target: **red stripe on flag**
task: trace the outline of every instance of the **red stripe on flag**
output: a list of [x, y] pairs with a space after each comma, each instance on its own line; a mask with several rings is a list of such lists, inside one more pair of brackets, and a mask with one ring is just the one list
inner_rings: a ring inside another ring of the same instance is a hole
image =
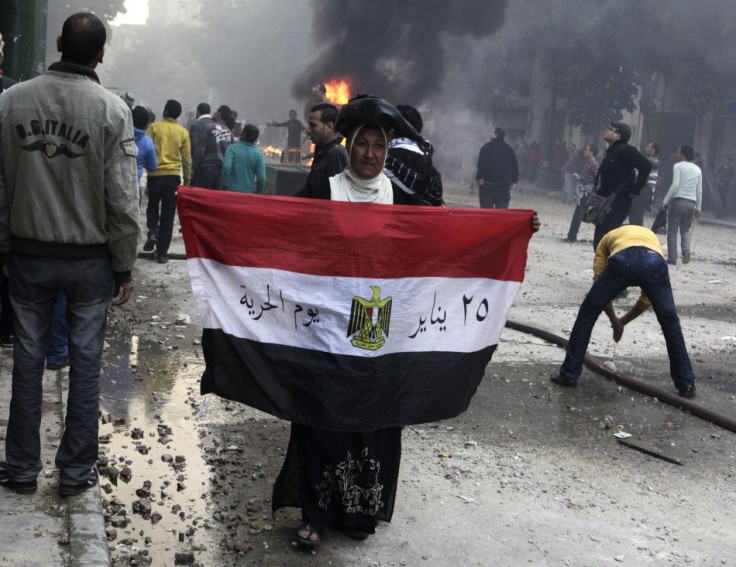
[[270, 268], [314, 275], [374, 278], [427, 277], [481, 278], [523, 282], [533, 212], [529, 210], [499, 210], [380, 205], [246, 194], [179, 187], [178, 208], [188, 258], [206, 258], [226, 265]]

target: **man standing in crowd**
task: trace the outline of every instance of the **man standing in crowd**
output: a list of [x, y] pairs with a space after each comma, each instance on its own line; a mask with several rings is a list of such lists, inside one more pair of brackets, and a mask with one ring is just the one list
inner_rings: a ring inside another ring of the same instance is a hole
[[300, 164], [302, 135], [305, 130], [303, 123], [297, 119], [297, 114], [296, 110], [289, 110], [289, 120], [284, 122], [269, 122], [270, 126], [287, 128], [287, 144], [286, 148], [287, 156], [286, 163]]
[[348, 161], [347, 151], [341, 144], [343, 138], [336, 132], [335, 128], [338, 112], [334, 105], [327, 103], [321, 103], [313, 107], [309, 116], [307, 133], [315, 147], [315, 154], [305, 187], [295, 195], [299, 197], [330, 199], [331, 195], [329, 178], [342, 172]]
[[[190, 138], [192, 154], [192, 185], [203, 188], [214, 189], [220, 189], [224, 156], [227, 149], [233, 142], [233, 134], [216, 112], [215, 118], [209, 116], [209, 106], [202, 102], [197, 108], [198, 117], [190, 130]], [[206, 111], [206, 113], [200, 115], [200, 111]]]
[[587, 145], [584, 150], [585, 166], [581, 174], [575, 173], [573, 177], [577, 182], [575, 194], [576, 206], [571, 222], [567, 236], [564, 240], [568, 242], [576, 242], [584, 208], [589, 196], [592, 192], [594, 184], [600, 164], [597, 158], [598, 147], [594, 145]]
[[141, 106], [136, 106], [132, 111], [135, 140], [138, 152], [137, 159], [137, 177], [139, 188], [139, 205], [142, 198], [140, 190], [143, 169], [150, 173], [156, 170], [158, 163], [154, 145], [152, 140], [146, 134], [146, 129], [149, 123], [149, 115], [147, 109]]
[[567, 159], [562, 168], [562, 172], [564, 181], [563, 190], [563, 204], [571, 204], [574, 200], [575, 187], [576, 181], [574, 177], [578, 169], [578, 157], [576, 145], [570, 142], [567, 147]]
[[648, 177], [646, 185], [638, 196], [633, 199], [629, 215], [629, 223], [644, 226], [644, 216], [647, 211], [651, 212], [653, 200], [659, 174], [659, 161], [657, 157], [659, 146], [653, 142], [649, 142], [645, 149], [645, 153], [650, 162], [652, 167]]
[[510, 192], [518, 181], [519, 172], [517, 159], [513, 150], [505, 141], [505, 131], [497, 126], [491, 135], [490, 141], [482, 147], [479, 154], [476, 179], [479, 187], [480, 208], [508, 208], [510, 200]]
[[[419, 205], [440, 206], [444, 205], [442, 180], [439, 171], [432, 165], [431, 147], [429, 156], [424, 152], [414, 140], [404, 137], [398, 137], [391, 140], [389, 144], [384, 172], [393, 185], [408, 195], [415, 196]], [[423, 120], [421, 115], [415, 107], [408, 105], [396, 105], [397, 109], [405, 120], [421, 135], [423, 128]]]
[[[655, 312], [664, 336], [669, 357], [671, 377], [680, 396], [687, 398], [695, 398], [695, 377], [687, 351], [674, 301], [663, 250], [656, 235], [649, 229], [635, 225], [625, 225], [608, 232], [602, 239], [596, 251], [594, 263], [594, 283], [581, 306], [569, 338], [565, 359], [558, 373], [551, 376], [550, 380], [559, 385], [572, 387], [576, 386], [583, 367], [583, 362], [593, 329], [600, 314], [605, 311], [611, 322], [614, 342], [620, 341], [625, 326], [644, 312], [651, 306]], [[616, 315], [612, 303], [613, 299], [629, 286], [638, 286], [642, 289], [640, 297], [631, 309], [619, 319]]]
[[222, 187], [226, 190], [249, 193], [264, 193], [266, 174], [265, 161], [262, 153], [255, 145], [259, 136], [259, 130], [257, 126], [250, 124], [246, 124], [242, 132], [240, 141], [229, 146], [226, 151], [222, 174]]
[[12, 266], [11, 295], [16, 317], [12, 397], [5, 441], [7, 462], [0, 463], [0, 485], [22, 495], [37, 491], [37, 474], [44, 468], [40, 456], [43, 368], [51, 335], [54, 307], [60, 290], [66, 295], [70, 369], [65, 428], [54, 462], [60, 470], [60, 496], [77, 494], [97, 485], [99, 390], [100, 369], [108, 306], [126, 304], [132, 293], [131, 271], [135, 263], [138, 234], [138, 197], [136, 179], [136, 150], [131, 112], [120, 98], [101, 86], [94, 70], [103, 60], [106, 31], [102, 22], [92, 13], [75, 13], [64, 22], [61, 36], [56, 41], [62, 60], [50, 66], [47, 73], [20, 84], [0, 97], [0, 248], [4, 270], [8, 275]]
[[600, 166], [598, 175], [596, 193], [606, 198], [614, 193], [618, 194], [613, 201], [611, 210], [602, 223], [595, 227], [593, 246], [596, 250], [603, 236], [611, 230], [621, 225], [628, 215], [632, 200], [639, 194], [646, 183], [652, 167], [650, 161], [635, 148], [628, 144], [631, 134], [630, 126], [622, 122], [611, 122], [603, 137], [609, 145]]
[[332, 104], [332, 101], [327, 98], [326, 93], [326, 85], [319, 83], [312, 85], [311, 96], [305, 105], [304, 114], [305, 121], [308, 123], [313, 107], [320, 104]]
[[149, 199], [146, 213], [148, 236], [143, 249], [148, 252], [155, 251], [151, 257], [163, 264], [168, 263], [168, 250], [171, 242], [176, 211], [176, 189], [181, 182], [180, 171], [183, 170], [184, 186], [191, 185], [191, 152], [189, 132], [176, 121], [182, 112], [181, 104], [175, 100], [167, 100], [163, 113], [163, 119], [155, 122], [149, 126], [147, 133], [153, 141], [158, 159], [158, 168], [148, 176], [148, 193]]
[[676, 162], [673, 168], [673, 181], [662, 203], [661, 210], [668, 210], [668, 223], [667, 232], [668, 264], [676, 265], [678, 256], [677, 239], [678, 229], [681, 235], [682, 260], [684, 265], [689, 263], [691, 255], [691, 229], [694, 217], [700, 216], [702, 201], [702, 170], [693, 163], [694, 153], [692, 147], [684, 145], [677, 149]]
[[[13, 316], [12, 307], [9, 294], [9, 280], [0, 270], [0, 346], [7, 348], [12, 348], [14, 339], [13, 324]], [[0, 67], [0, 95], [7, 89], [18, 82], [4, 74], [2, 67]], [[0, 33], [0, 65], [2, 65], [4, 58], [4, 41]]]

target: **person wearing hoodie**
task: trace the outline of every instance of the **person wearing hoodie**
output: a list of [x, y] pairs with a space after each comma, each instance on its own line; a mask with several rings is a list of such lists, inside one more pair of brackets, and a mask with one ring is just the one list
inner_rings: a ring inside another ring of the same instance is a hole
[[149, 122], [149, 113], [147, 109], [141, 106], [136, 106], [132, 111], [134, 130], [135, 143], [138, 151], [137, 158], [137, 175], [139, 190], [139, 203], [141, 198], [141, 194], [140, 189], [142, 174], [144, 168], [149, 172], [155, 171], [158, 166], [158, 162], [155, 147], [151, 138], [147, 136], [145, 131]]

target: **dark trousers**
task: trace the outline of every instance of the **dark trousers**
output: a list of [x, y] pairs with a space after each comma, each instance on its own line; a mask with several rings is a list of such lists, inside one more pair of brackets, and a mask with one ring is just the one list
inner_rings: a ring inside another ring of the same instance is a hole
[[63, 291], [59, 291], [57, 297], [56, 303], [54, 311], [50, 346], [47, 355], [47, 363], [62, 363], [69, 358], [68, 350], [67, 329], [66, 320], [67, 302], [66, 297]]
[[568, 232], [567, 239], [571, 241], [576, 241], [582, 220], [583, 211], [588, 199], [589, 194], [586, 194], [581, 197], [580, 202], [576, 207], [573, 214]]
[[628, 215], [632, 200], [627, 196], [617, 198], [613, 202], [611, 212], [600, 225], [596, 226], [594, 234], [594, 239], [593, 246], [595, 250], [603, 236], [615, 228], [621, 226]]
[[148, 233], [149, 238], [153, 237], [157, 239], [157, 251], [159, 255], [168, 253], [172, 237], [174, 219], [176, 212], [176, 191], [180, 181], [180, 176], [148, 176], [148, 195], [149, 199], [146, 213]]
[[632, 200], [629, 215], [629, 224], [635, 225], [644, 226], [644, 216], [647, 209], [651, 206], [653, 194], [649, 188], [645, 186], [640, 194]]
[[486, 183], [479, 188], [479, 192], [480, 208], [487, 208], [506, 209], [509, 207], [510, 199], [510, 186], [504, 185]]
[[631, 247], [617, 253], [610, 258], [604, 271], [594, 283], [582, 304], [570, 335], [564, 362], [560, 370], [560, 375], [577, 380], [582, 371], [584, 358], [595, 323], [607, 304], [629, 286], [639, 286], [650, 300], [665, 339], [670, 363], [670, 374], [676, 388], [682, 389], [695, 383], [695, 377], [687, 351], [673, 297], [669, 276], [667, 263], [659, 253], [643, 247]]
[[10, 281], [0, 270], [0, 336], [9, 335], [13, 335], [13, 311], [9, 293]]
[[64, 431], [56, 456], [56, 466], [61, 470], [61, 481], [70, 485], [86, 481], [98, 457], [99, 378], [107, 314], [115, 286], [110, 260], [106, 257], [79, 260], [30, 257], [15, 254], [12, 259], [13, 272], [10, 294], [15, 313], [15, 343], [13, 355], [12, 392], [6, 439], [6, 458], [11, 478], [19, 482], [31, 481], [42, 470], [40, 434], [44, 364], [51, 340], [55, 306], [60, 290], [67, 296], [68, 345], [70, 362], [68, 395]]
[[197, 168], [193, 173], [191, 182], [193, 187], [197, 187], [217, 190], [221, 189], [222, 165], [213, 165], [204, 165]]

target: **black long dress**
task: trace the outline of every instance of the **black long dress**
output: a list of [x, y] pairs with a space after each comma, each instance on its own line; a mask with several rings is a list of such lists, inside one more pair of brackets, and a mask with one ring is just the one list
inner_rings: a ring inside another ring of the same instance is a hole
[[379, 520], [389, 522], [393, 512], [401, 454], [401, 428], [392, 428], [360, 433], [350, 432], [338, 432], [292, 424], [288, 450], [282, 469], [274, 486], [272, 503], [274, 511], [285, 506], [301, 507], [303, 520], [310, 523], [321, 535], [328, 525], [360, 529], [372, 535]]
[[[301, 507], [303, 520], [310, 523], [320, 535], [328, 525], [360, 529], [370, 534], [374, 533], [378, 520], [390, 522], [393, 513], [401, 456], [401, 428], [397, 427], [366, 432], [337, 432], [292, 423], [287, 454], [273, 489], [272, 508], [274, 512], [283, 507]], [[407, 195], [394, 185], [394, 204], [422, 205], [421, 195]]]

